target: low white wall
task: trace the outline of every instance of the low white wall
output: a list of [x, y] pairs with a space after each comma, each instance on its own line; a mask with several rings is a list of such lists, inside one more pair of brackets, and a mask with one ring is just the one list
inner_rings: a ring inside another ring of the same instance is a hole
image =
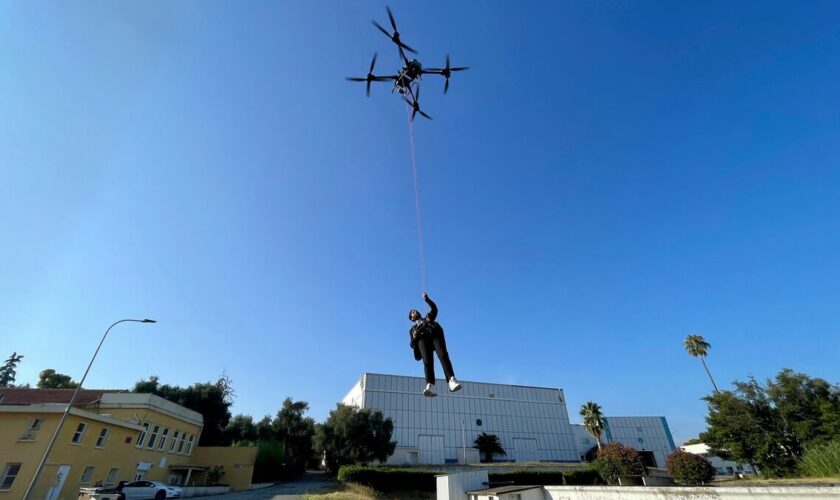
[[182, 498], [190, 497], [212, 495], [219, 495], [231, 492], [230, 491], [230, 487], [226, 486], [206, 486], [202, 487], [179, 487], [182, 491]]
[[755, 500], [768, 499], [817, 499], [836, 500], [840, 499], [840, 488], [829, 486], [761, 486], [727, 487], [647, 487], [571, 486], [545, 486], [546, 500], [609, 500], [686, 499], [694, 500], [717, 499], [747, 499]]

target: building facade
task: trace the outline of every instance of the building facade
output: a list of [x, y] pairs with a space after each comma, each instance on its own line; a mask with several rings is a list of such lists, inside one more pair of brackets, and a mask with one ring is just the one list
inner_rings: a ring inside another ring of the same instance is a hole
[[[601, 439], [601, 444], [612, 443], [620, 443], [638, 450], [646, 466], [664, 468], [666, 464], [668, 455], [673, 452], [676, 448], [665, 417], [605, 417], [605, 427]], [[582, 424], [573, 424], [580, 460], [583, 461], [588, 453], [597, 446], [595, 439], [587, 432]]]
[[[562, 389], [476, 382], [465, 382], [461, 391], [454, 393], [443, 391], [435, 398], [422, 396], [425, 380], [418, 377], [365, 373], [342, 400], [343, 404], [378, 410], [395, 423], [393, 439], [398, 443], [394, 453], [388, 460], [388, 464], [421, 464], [474, 463], [479, 461], [478, 451], [472, 445], [481, 432], [498, 436], [507, 454], [494, 459], [520, 462], [579, 462], [594, 442], [585, 447], [580, 433], [569, 419], [564, 394]], [[611, 417], [609, 425], [612, 440], [619, 441], [638, 449], [641, 443], [653, 453], [658, 466], [664, 466], [664, 457], [675, 448], [664, 417]], [[438, 381], [437, 387], [446, 388], [445, 381]]]
[[[210, 467], [221, 466], [231, 470], [247, 466], [252, 473], [256, 452], [253, 448], [251, 459], [237, 455], [238, 464], [223, 460], [213, 464], [200, 462], [197, 458], [207, 453], [196, 453], [204, 419], [200, 414], [154, 395], [113, 391], [82, 390], [59, 435], [34, 490], [34, 497], [55, 500], [76, 498], [80, 487], [111, 486], [119, 482], [145, 479], [178, 485], [200, 484]], [[67, 389], [0, 389], [0, 500], [22, 498], [74, 391]], [[240, 480], [236, 486], [245, 490], [250, 484], [250, 473], [246, 481]], [[232, 475], [243, 476], [240, 470]], [[219, 459], [218, 454], [211, 454], [212, 458]]]

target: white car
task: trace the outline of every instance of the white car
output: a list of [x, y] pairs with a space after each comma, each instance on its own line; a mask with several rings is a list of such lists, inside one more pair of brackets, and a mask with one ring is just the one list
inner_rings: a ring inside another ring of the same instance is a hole
[[173, 498], [180, 498], [182, 495], [182, 490], [176, 487], [167, 485], [158, 481], [152, 481], [142, 480], [128, 483], [123, 486], [122, 493], [124, 493], [126, 500], [161, 500]]

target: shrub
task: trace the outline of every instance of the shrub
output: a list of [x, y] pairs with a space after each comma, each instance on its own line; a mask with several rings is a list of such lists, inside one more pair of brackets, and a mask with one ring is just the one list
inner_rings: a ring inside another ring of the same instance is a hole
[[667, 469], [677, 483], [688, 485], [695, 485], [708, 483], [715, 476], [715, 469], [707, 459], [701, 456], [678, 449], [667, 457]]
[[253, 482], [271, 482], [283, 479], [289, 477], [288, 466], [288, 454], [285, 446], [281, 443], [273, 441], [260, 441], [258, 444], [253, 477]]
[[618, 477], [628, 475], [640, 475], [644, 473], [645, 469], [640, 457], [636, 450], [631, 447], [626, 447], [618, 443], [613, 443], [602, 446], [599, 452], [598, 457], [592, 464], [593, 467], [607, 484], [613, 485], [618, 483]]
[[417, 491], [432, 492], [436, 491], [436, 476], [443, 473], [439, 471], [431, 470], [352, 465], [345, 465], [340, 468], [338, 474], [338, 480], [347, 483], [354, 483], [369, 487], [380, 492], [387, 493], [395, 491]]
[[511, 482], [515, 485], [564, 485], [564, 473], [559, 471], [539, 471], [517, 470], [517, 471], [489, 473], [488, 477], [490, 482], [498, 483], [503, 482]]
[[824, 444], [811, 447], [807, 449], [801, 458], [798, 467], [802, 475], [813, 477], [840, 477], [840, 441], [833, 441]]
[[567, 471], [563, 473], [565, 485], [596, 485], [602, 483], [601, 478], [598, 472], [592, 468], [576, 470]]

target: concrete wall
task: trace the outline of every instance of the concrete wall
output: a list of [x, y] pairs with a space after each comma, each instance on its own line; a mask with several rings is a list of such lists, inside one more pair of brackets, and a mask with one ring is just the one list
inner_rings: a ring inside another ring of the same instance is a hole
[[568, 486], [545, 486], [545, 500], [633, 500], [664, 499], [685, 500], [725, 499], [739, 500], [748, 498], [752, 500], [773, 499], [815, 499], [836, 500], [840, 499], [840, 488], [828, 486], [792, 486], [788, 487], [778, 486], [711, 487], [632, 487]]

